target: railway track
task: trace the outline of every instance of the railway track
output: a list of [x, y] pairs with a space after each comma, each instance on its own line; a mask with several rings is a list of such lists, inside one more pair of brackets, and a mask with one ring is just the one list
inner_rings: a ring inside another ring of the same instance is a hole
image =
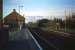
[[56, 47], [54, 44], [49, 41], [38, 35], [39, 34], [31, 29], [29, 29], [32, 34], [41, 46], [42, 46], [43, 50], [60, 50], [60, 48]]
[[[39, 29], [36, 29], [36, 32], [35, 29], [33, 29], [29, 28], [29, 29], [32, 34], [36, 39], [41, 46], [42, 46], [44, 50], [74, 50], [75, 49], [74, 45], [75, 47], [75, 42], [74, 44], [75, 40], [74, 38], [70, 38], [62, 36], [55, 35], [58, 37], [53, 38], [49, 38], [47, 39], [44, 37], [42, 35], [44, 32], [41, 34], [39, 30], [38, 32]], [[55, 32], [54, 31], [54, 33], [55, 33]]]

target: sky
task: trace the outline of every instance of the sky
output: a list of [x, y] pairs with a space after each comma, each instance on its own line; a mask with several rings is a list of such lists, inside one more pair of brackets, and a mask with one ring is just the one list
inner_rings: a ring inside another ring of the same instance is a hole
[[[13, 11], [13, 9], [17, 9], [15, 10], [22, 15], [27, 16], [45, 16], [43, 17], [38, 17], [41, 18], [50, 18], [48, 16], [51, 16], [50, 19], [52, 16], [57, 16], [55, 17], [62, 16], [59, 18], [65, 18], [63, 17], [64, 15], [65, 10], [66, 8], [68, 12], [69, 9], [75, 9], [75, 0], [3, 0], [3, 15], [4, 17]], [[28, 20], [32, 19], [33, 21], [34, 17], [30, 17], [32, 18], [28, 17], [30, 18], [26, 17], [27, 21]], [[20, 8], [21, 9], [19, 9], [19, 8]], [[20, 13], [19, 11], [20, 10]]]

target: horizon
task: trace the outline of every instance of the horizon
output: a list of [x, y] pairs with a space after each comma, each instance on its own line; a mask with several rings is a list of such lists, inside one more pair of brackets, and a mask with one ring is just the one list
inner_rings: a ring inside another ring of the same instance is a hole
[[[71, 1], [65, 0], [3, 0], [3, 17], [4, 17], [10, 13], [11, 13], [13, 9], [16, 9], [17, 12], [22, 15], [26, 16], [56, 16], [58, 18], [57, 16], [59, 16], [59, 19], [61, 15], [61, 18], [65, 18], [65, 8], [67, 11], [67, 15], [70, 9], [75, 9], [75, 8], [74, 4], [75, 6], [74, 0], [69, 0]], [[29, 18], [26, 19], [29, 20]], [[32, 18], [33, 20], [35, 19], [33, 18]], [[47, 17], [43, 17], [45, 18]], [[26, 17], [25, 16], [25, 18], [26, 18]], [[53, 18], [54, 17], [52, 17], [52, 18]]]

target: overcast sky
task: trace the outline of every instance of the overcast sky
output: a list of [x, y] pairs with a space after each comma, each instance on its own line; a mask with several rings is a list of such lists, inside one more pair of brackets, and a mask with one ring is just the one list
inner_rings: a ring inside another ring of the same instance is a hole
[[[18, 13], [19, 11], [19, 6], [23, 6], [21, 7], [20, 8], [20, 14], [23, 15], [24, 13], [25, 16], [64, 16], [64, 14], [65, 8], [69, 9], [72, 8], [70, 9], [75, 9], [75, 0], [3, 0], [3, 16], [5, 16], [9, 14], [11, 11], [12, 13], [12, 9], [16, 9]], [[63, 18], [64, 17], [62, 17], [62, 18]]]

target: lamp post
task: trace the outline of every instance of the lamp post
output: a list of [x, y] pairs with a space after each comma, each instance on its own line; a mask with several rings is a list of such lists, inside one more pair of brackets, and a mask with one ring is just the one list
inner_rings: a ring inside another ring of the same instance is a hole
[[66, 12], [66, 8], [65, 11], [65, 33], [66, 31], [66, 20], [67, 19]]

